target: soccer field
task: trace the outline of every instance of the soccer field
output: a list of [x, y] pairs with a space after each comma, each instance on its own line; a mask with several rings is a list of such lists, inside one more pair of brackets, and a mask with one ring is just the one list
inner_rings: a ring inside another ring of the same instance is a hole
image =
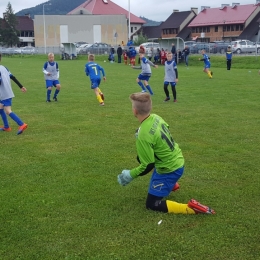
[[234, 57], [231, 71], [226, 70], [224, 57], [211, 57], [213, 79], [209, 79], [202, 71], [204, 63], [196, 61], [199, 56], [191, 56], [189, 69], [182, 64], [178, 66], [177, 102], [163, 102], [165, 95], [163, 89], [164, 67], [152, 68], [151, 86], [154, 92], [152, 112], [161, 115], [169, 125], [173, 137], [180, 146], [185, 157], [185, 172], [179, 183], [181, 188], [168, 198], [186, 204], [192, 197], [216, 210], [216, 215], [178, 215], [158, 213], [146, 210], [145, 203], [150, 175], [140, 177], [124, 188], [117, 183], [117, 175], [124, 169], [130, 169], [137, 166], [134, 133], [140, 124], [132, 114], [129, 94], [141, 91], [135, 80], [140, 72], [122, 64], [103, 62], [108, 57], [98, 57], [98, 62], [104, 67], [108, 82], [102, 82], [100, 87], [105, 96], [105, 107], [99, 106], [84, 70], [86, 59], [64, 61], [56, 57], [59, 64], [61, 88], [58, 102], [46, 103], [46, 92], [42, 69], [47, 57], [3, 57], [1, 64], [7, 67], [28, 90], [23, 94], [13, 82], [14, 96], [12, 109], [29, 126], [22, 135], [16, 136], [16, 124], [9, 119], [12, 132], [0, 132], [1, 159], [0, 182], [0, 259], [45, 260], [63, 259], [70, 260], [84, 259], [97, 260], [144, 260], [203, 259], [230, 260], [259, 259], [260, 246], [259, 239], [259, 207], [259, 189], [260, 99], [259, 74], [260, 62], [257, 57]]

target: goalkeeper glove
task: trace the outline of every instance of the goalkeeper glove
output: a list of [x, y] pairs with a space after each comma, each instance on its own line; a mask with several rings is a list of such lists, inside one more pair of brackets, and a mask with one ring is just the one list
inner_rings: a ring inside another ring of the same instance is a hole
[[130, 183], [133, 179], [130, 174], [130, 170], [123, 170], [121, 174], [118, 175], [118, 183], [123, 186], [124, 186]]

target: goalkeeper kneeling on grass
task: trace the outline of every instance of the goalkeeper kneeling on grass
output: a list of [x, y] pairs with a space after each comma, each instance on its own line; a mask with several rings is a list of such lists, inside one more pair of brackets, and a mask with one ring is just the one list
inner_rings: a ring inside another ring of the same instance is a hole
[[187, 204], [183, 204], [169, 200], [163, 200], [163, 198], [167, 196], [173, 191], [177, 190], [180, 186], [177, 182], [184, 172], [184, 159], [181, 150], [178, 145], [173, 139], [169, 130], [168, 124], [159, 116], [155, 114], [150, 114], [152, 107], [152, 101], [150, 95], [147, 93], [135, 93], [130, 95], [130, 99], [132, 103], [132, 110], [134, 115], [141, 124], [136, 133], [136, 144], [139, 166], [131, 170], [123, 170], [121, 174], [118, 175], [118, 181], [120, 185], [124, 186], [130, 183], [131, 181], [139, 176], [143, 176], [153, 170], [150, 182], [148, 194], [146, 202], [146, 208], [156, 211], [168, 213], [195, 214], [202, 213], [211, 214], [215, 214], [215, 211], [207, 206], [203, 205], [192, 198]]

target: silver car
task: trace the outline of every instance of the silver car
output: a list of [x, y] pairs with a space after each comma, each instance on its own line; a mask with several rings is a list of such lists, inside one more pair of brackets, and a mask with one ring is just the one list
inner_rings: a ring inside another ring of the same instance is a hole
[[231, 42], [231, 46], [232, 52], [234, 52], [238, 54], [245, 53], [255, 52], [256, 51], [256, 47], [255, 43], [252, 42], [248, 40], [236, 40], [238, 41], [233, 41]]

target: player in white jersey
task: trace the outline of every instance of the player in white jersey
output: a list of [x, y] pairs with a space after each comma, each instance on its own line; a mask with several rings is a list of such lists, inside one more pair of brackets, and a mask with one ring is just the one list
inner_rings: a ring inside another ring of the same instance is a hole
[[176, 102], [177, 102], [177, 95], [176, 88], [176, 84], [178, 81], [178, 73], [177, 66], [175, 60], [174, 58], [173, 60], [173, 54], [170, 52], [168, 52], [167, 55], [167, 60], [165, 63], [165, 70], [164, 87], [164, 91], [166, 95], [165, 102], [169, 101], [170, 99], [168, 88], [169, 83], [170, 84], [172, 89], [173, 97], [173, 101]]
[[[4, 126], [0, 126], [0, 131], [4, 131], [8, 132], [11, 131], [11, 127], [10, 127], [8, 122], [7, 115], [9, 115], [11, 119], [15, 121], [18, 125], [19, 126], [17, 134], [21, 134], [27, 128], [27, 124], [24, 123], [11, 109], [12, 104], [12, 100], [14, 96], [14, 94], [12, 90], [11, 83], [10, 79], [12, 79], [20, 88], [22, 92], [27, 92], [26, 88], [21, 85], [19, 81], [15, 78], [7, 68], [1, 65], [0, 66], [0, 115], [3, 121]], [[1, 52], [0, 54], [0, 63], [1, 61]]]

